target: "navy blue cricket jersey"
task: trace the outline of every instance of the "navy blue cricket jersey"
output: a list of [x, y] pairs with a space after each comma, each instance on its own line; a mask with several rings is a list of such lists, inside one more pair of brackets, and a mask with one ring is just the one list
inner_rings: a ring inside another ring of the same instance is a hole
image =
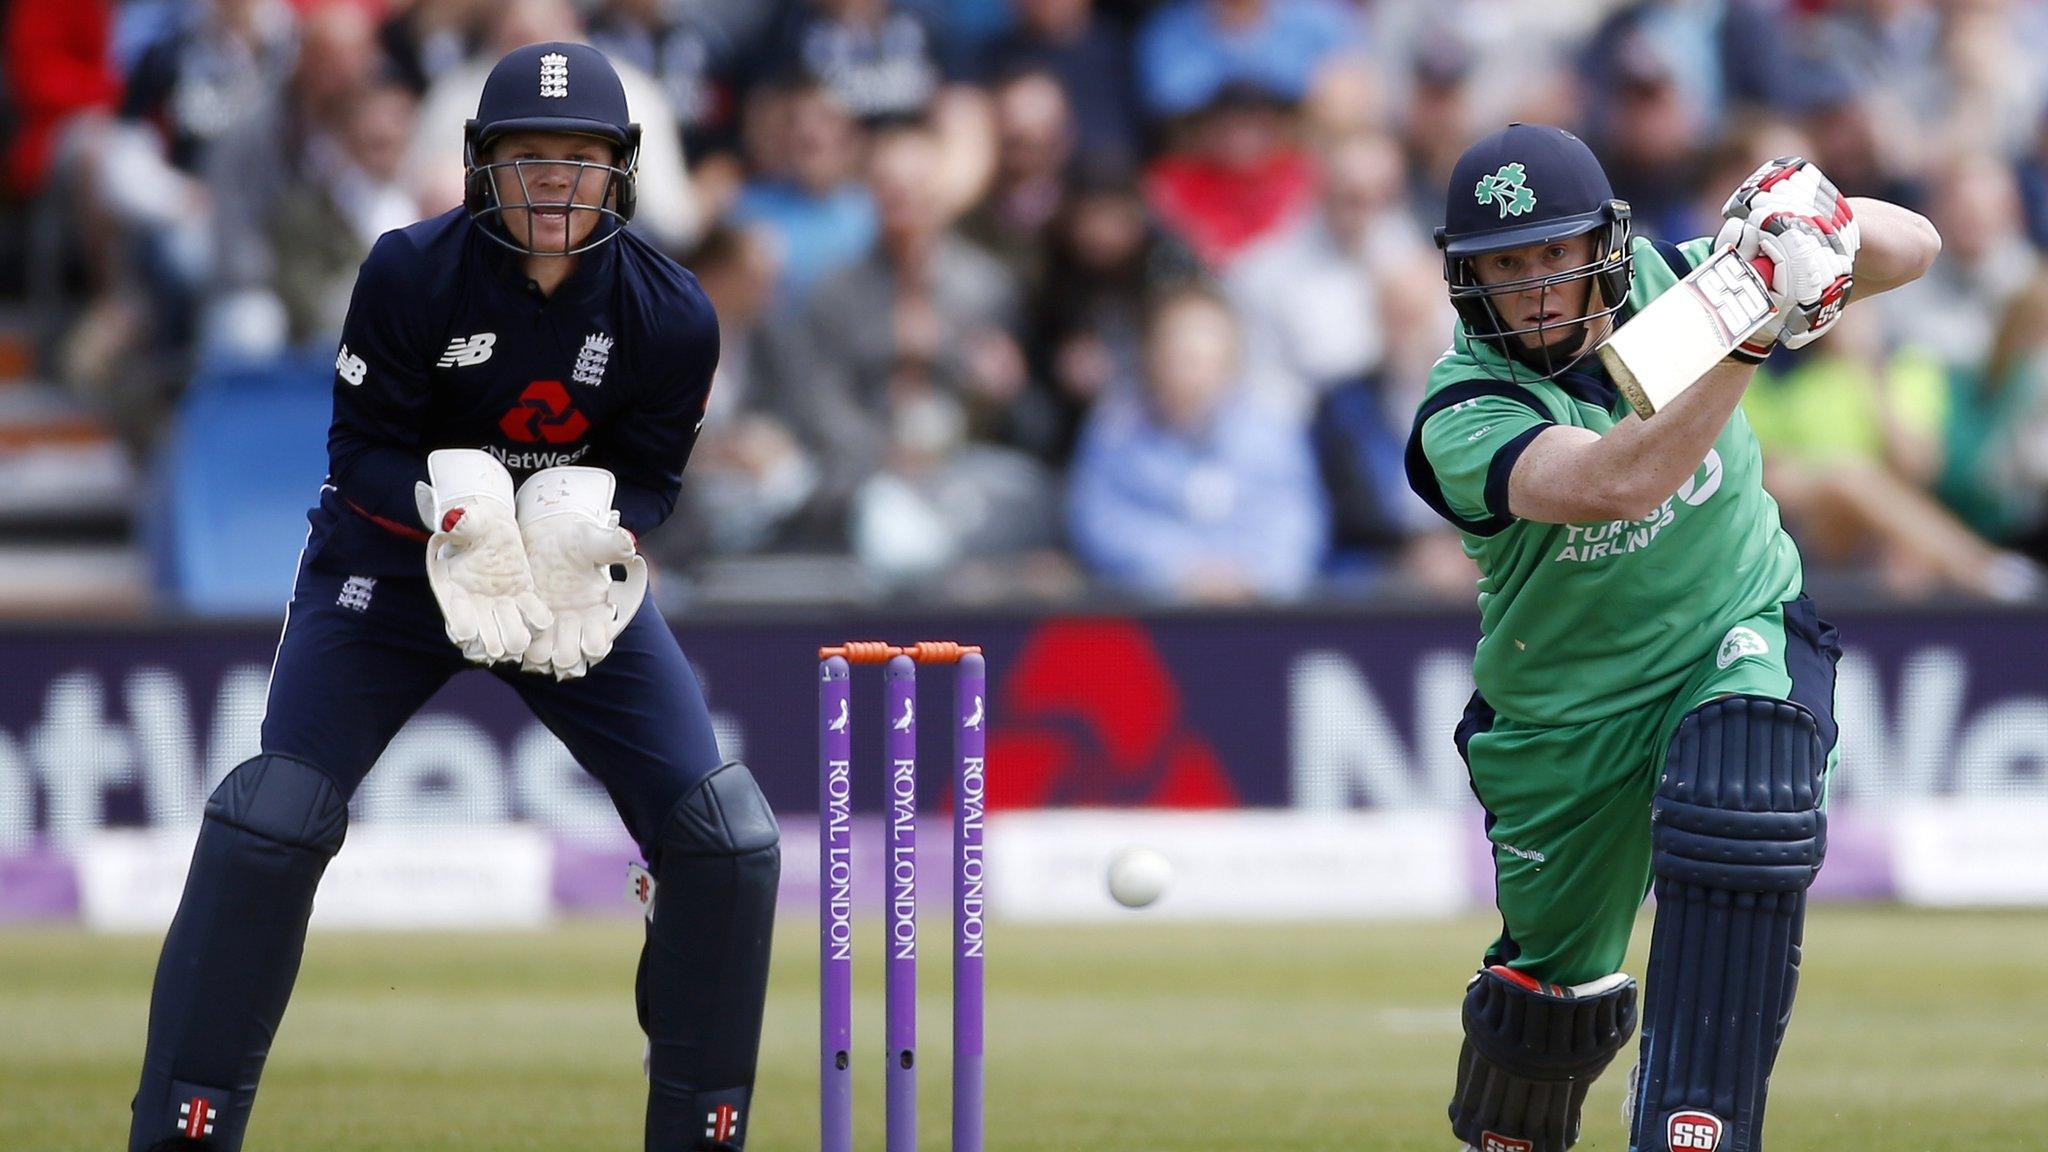
[[623, 525], [638, 537], [671, 513], [706, 404], [719, 349], [715, 313], [692, 274], [629, 231], [579, 257], [575, 271], [547, 297], [524, 275], [519, 257], [484, 236], [460, 208], [380, 237], [360, 269], [337, 357], [327, 479], [310, 517], [309, 563], [328, 572], [370, 576], [424, 576], [424, 530], [415, 507], [414, 485], [426, 478], [426, 454], [438, 448], [483, 448], [499, 458], [518, 482], [541, 468], [573, 464], [606, 468], [619, 480], [615, 500]]

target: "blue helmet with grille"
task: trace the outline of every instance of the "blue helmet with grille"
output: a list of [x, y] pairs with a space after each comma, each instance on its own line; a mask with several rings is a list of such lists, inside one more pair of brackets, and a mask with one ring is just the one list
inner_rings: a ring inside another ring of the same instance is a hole
[[[485, 82], [476, 117], [465, 124], [465, 208], [492, 239], [525, 255], [570, 255], [590, 250], [612, 239], [634, 215], [641, 128], [630, 119], [624, 88], [615, 69], [601, 51], [581, 43], [549, 42], [524, 46], [507, 54], [494, 66]], [[489, 148], [499, 137], [516, 132], [564, 133], [598, 138], [613, 146], [612, 165], [578, 161], [577, 188], [583, 169], [602, 169], [606, 179], [597, 204], [571, 203], [566, 211], [596, 213], [599, 219], [580, 244], [570, 245], [571, 229], [560, 248], [538, 249], [511, 234], [503, 214], [528, 207], [526, 202], [507, 202], [500, 187], [521, 189], [522, 201], [538, 166], [562, 162], [531, 159], [492, 160]]]
[[[1548, 378], [1566, 371], [1591, 350], [1593, 329], [1624, 306], [1632, 279], [1629, 206], [1614, 195], [1606, 175], [1588, 146], [1572, 133], [1551, 126], [1515, 123], [1476, 142], [1459, 159], [1450, 178], [1444, 224], [1435, 233], [1453, 303], [1470, 336]], [[1476, 268], [1477, 257], [1590, 235], [1594, 239], [1588, 263], [1504, 282], [1482, 284]], [[1582, 280], [1594, 283], [1583, 316], [1518, 328], [1505, 321], [1493, 299], [1538, 289], [1554, 289]]]

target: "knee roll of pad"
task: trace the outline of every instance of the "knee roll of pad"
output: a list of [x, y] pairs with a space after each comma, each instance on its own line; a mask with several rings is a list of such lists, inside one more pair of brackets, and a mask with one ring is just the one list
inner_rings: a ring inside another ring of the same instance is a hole
[[1806, 893], [1825, 857], [1825, 814], [1820, 810], [1826, 758], [1814, 719], [1803, 707], [1777, 699], [1736, 696], [1709, 702], [1685, 716], [1674, 736], [1653, 808], [1652, 859], [1657, 905], [1644, 1010], [1642, 1056], [1630, 1145], [1640, 1152], [1755, 1152], [1759, 1148], [1770, 1072], [1785, 1031], [1797, 983]]
[[205, 805], [205, 817], [287, 846], [311, 849], [331, 858], [343, 844], [347, 824], [347, 800], [325, 772], [288, 756], [265, 754], [242, 763], [220, 782]]
[[1455, 1093], [1448, 1111], [1455, 1136], [1483, 1152], [1564, 1152], [1578, 1139], [1581, 1108], [1590, 1085], [1629, 1041], [1636, 1026], [1636, 984], [1619, 973], [1576, 990], [1541, 984], [1511, 968], [1495, 967], [1482, 970], [1469, 985], [1462, 1010], [1465, 1040], [1460, 1054]]
[[1653, 871], [1659, 879], [1733, 892], [1800, 892], [1811, 885], [1825, 856], [1825, 817], [1819, 808], [1825, 759], [1814, 720], [1801, 706], [1782, 701], [1750, 697], [1726, 697], [1693, 710], [1679, 726], [1653, 806]]
[[780, 833], [771, 810], [746, 765], [732, 760], [713, 772], [677, 804], [661, 829], [660, 851], [665, 861], [672, 852], [686, 856], [719, 856], [742, 855], [778, 846]]

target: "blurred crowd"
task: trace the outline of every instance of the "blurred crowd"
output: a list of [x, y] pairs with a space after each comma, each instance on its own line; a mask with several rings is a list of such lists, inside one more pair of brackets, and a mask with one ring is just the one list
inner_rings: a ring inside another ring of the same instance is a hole
[[1453, 323], [1432, 241], [1450, 165], [1469, 141], [1511, 119], [1566, 124], [1593, 143], [1643, 234], [1674, 240], [1714, 233], [1722, 199], [1762, 159], [1804, 153], [1850, 194], [1887, 197], [1930, 215], [1947, 244], [1930, 277], [1849, 314], [1833, 338], [1771, 360], [1747, 400], [1775, 491], [1811, 566], [1900, 595], [2030, 595], [2048, 536], [2048, 6], [2011, 0], [157, 0], [4, 0], [4, 209], [25, 259], [0, 290], [37, 306], [43, 375], [95, 405], [142, 457], [174, 422], [180, 391], [195, 374], [332, 350], [357, 265], [379, 233], [460, 202], [462, 126], [496, 57], [537, 39], [587, 39], [617, 61], [645, 136], [636, 227], [696, 272], [719, 312], [724, 354], [677, 518], [646, 546], [681, 576], [732, 559], [838, 557], [879, 592], [975, 599], [1068, 598], [1092, 590], [1182, 603], [1415, 595], [1470, 601], [1475, 572], [1453, 536], [1407, 490], [1401, 462], [1412, 411]]

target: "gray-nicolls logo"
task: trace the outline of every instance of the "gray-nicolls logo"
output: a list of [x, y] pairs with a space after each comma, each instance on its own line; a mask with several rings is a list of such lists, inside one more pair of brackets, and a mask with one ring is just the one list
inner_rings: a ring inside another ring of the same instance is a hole
[[376, 581], [375, 578], [364, 576], [351, 576], [344, 583], [337, 597], [337, 606], [361, 613], [369, 608]]
[[590, 333], [586, 337], [572, 370], [572, 381], [577, 384], [595, 387], [601, 384], [608, 361], [608, 355], [614, 344], [614, 339], [602, 333]]
[[539, 95], [544, 98], [566, 98], [568, 94], [568, 58], [560, 53], [547, 53], [540, 58]]

